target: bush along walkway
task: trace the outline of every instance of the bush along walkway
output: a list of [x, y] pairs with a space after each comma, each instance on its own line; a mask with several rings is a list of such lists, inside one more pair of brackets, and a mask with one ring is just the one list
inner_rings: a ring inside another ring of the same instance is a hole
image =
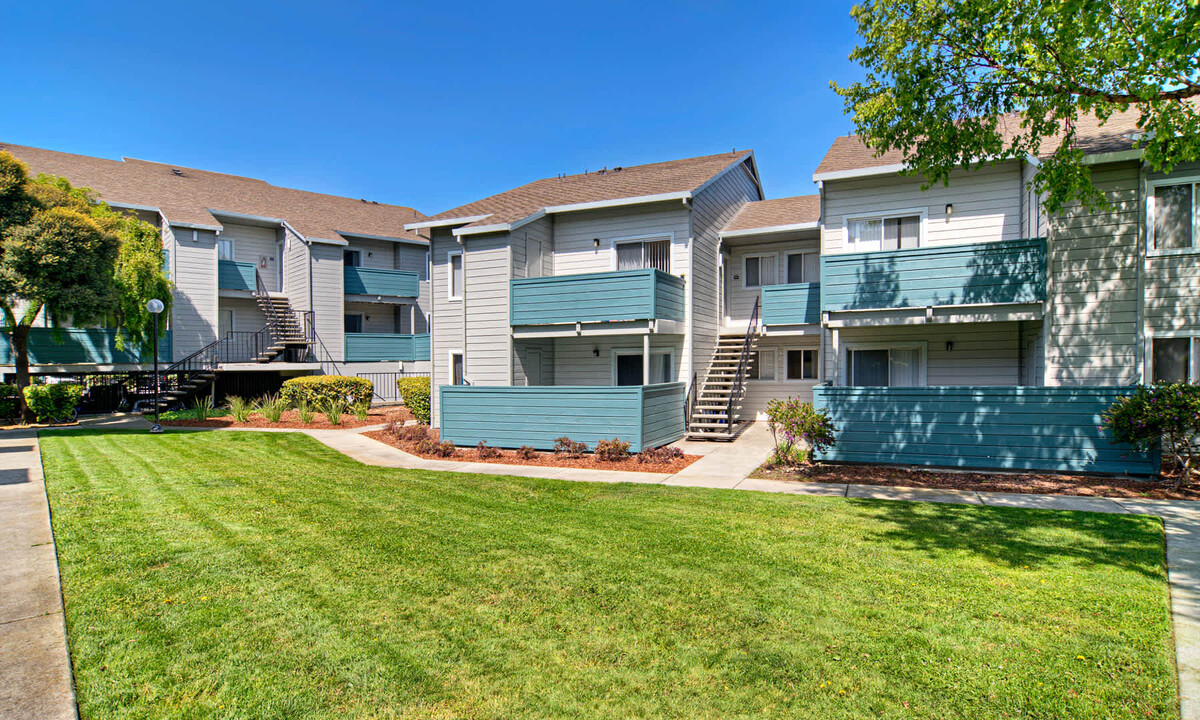
[[0, 589], [0, 686], [0, 718], [15, 720], [69, 720], [77, 717], [65, 628], [58, 568], [36, 430], [25, 429], [0, 432]]

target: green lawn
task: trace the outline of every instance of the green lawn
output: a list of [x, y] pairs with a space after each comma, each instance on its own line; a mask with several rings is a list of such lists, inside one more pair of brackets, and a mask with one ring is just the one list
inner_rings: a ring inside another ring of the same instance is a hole
[[387, 470], [364, 467], [301, 435], [256, 433], [99, 434], [81, 431], [43, 434], [42, 447], [60, 558], [79, 701], [84, 718], [874, 718], [1171, 718], [1177, 714], [1161, 523], [1148, 517], [870, 501]]

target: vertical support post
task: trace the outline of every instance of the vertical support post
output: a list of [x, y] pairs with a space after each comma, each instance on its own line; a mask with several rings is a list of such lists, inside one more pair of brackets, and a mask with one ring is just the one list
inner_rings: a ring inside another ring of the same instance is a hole
[[158, 350], [159, 334], [159, 313], [153, 313], [154, 321], [153, 348], [153, 366], [154, 388], [154, 422], [151, 429], [151, 433], [161, 433], [162, 429], [159, 416], [160, 392], [160, 382]]
[[651, 359], [650, 350], [650, 335], [648, 331], [643, 337], [643, 385], [647, 385], [651, 384], [650, 379]]

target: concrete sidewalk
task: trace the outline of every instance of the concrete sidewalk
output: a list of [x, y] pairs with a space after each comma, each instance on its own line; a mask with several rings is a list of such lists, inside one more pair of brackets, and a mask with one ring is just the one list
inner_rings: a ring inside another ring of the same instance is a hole
[[65, 628], [58, 568], [36, 430], [12, 430], [0, 432], [0, 588], [4, 589], [0, 597], [0, 718], [16, 720], [69, 720], [77, 717]]

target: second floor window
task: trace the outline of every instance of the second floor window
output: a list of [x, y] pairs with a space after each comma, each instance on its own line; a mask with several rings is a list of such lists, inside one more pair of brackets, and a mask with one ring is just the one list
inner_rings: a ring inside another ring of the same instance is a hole
[[615, 247], [616, 253], [617, 271], [653, 268], [666, 273], [670, 273], [670, 239], [665, 239], [624, 242], [618, 241]]
[[1197, 208], [1196, 197], [1198, 183], [1159, 184], [1153, 187], [1150, 202], [1152, 246], [1156, 250], [1179, 250], [1197, 247], [1200, 233], [1200, 213]]
[[463, 256], [461, 252], [457, 252], [448, 254], [448, 297], [452, 300], [461, 300], [462, 296], [464, 279]]
[[744, 257], [744, 287], [750, 288], [777, 284], [776, 265], [776, 255], [757, 255]]
[[921, 215], [907, 214], [887, 217], [854, 218], [846, 220], [847, 250], [854, 252], [866, 252], [880, 250], [893, 250], [915, 248], [920, 245]]
[[217, 253], [219, 260], [228, 260], [232, 261], [234, 257], [233, 241], [229, 239], [222, 239], [218, 238], [216, 242]]
[[787, 255], [787, 284], [819, 282], [819, 254], [815, 252], [809, 253], [791, 253]]
[[848, 385], [855, 386], [907, 387], [924, 385], [923, 358], [924, 351], [921, 347], [902, 346], [886, 348], [868, 347], [849, 348], [847, 352], [846, 380]]
[[343, 253], [344, 265], [348, 267], [361, 267], [361, 251], [357, 250], [345, 249]]

